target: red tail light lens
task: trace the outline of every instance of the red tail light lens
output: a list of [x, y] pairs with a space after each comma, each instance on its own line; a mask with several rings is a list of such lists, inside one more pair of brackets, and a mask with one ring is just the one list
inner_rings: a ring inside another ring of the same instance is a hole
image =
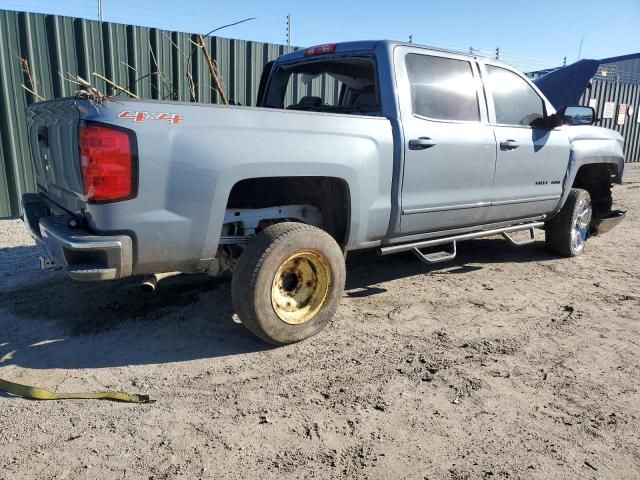
[[82, 123], [79, 129], [80, 160], [84, 191], [88, 201], [97, 202], [108, 202], [128, 199], [135, 196], [137, 169], [135, 154], [135, 138], [132, 132], [96, 123]]
[[306, 49], [304, 53], [305, 57], [321, 55], [334, 53], [336, 49], [336, 44], [325, 44], [311, 47]]

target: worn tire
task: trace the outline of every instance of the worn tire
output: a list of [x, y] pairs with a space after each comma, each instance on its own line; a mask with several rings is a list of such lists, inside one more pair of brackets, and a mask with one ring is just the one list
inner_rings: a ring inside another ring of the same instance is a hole
[[[285, 345], [306, 339], [318, 333], [328, 324], [335, 313], [343, 294], [346, 272], [343, 252], [334, 239], [326, 232], [313, 226], [300, 223], [286, 222], [273, 225], [260, 232], [248, 245], [240, 257], [234, 270], [232, 281], [232, 297], [235, 310], [243, 324], [247, 329], [260, 338], [275, 345]], [[297, 297], [284, 297], [286, 302], [292, 298], [294, 314], [304, 308], [308, 318], [301, 323], [293, 324], [291, 319], [282, 320], [291, 313], [282, 309], [291, 307], [282, 303], [282, 292], [286, 295], [302, 295], [303, 300], [298, 301]], [[285, 289], [283, 281], [292, 278], [295, 284], [290, 292]], [[308, 275], [321, 277], [327, 281], [310, 281]], [[309, 294], [306, 306], [303, 297]], [[297, 279], [305, 277], [305, 281], [299, 283]], [[302, 288], [302, 294], [297, 291]]]
[[[566, 201], [559, 213], [545, 225], [545, 241], [547, 249], [551, 252], [566, 257], [574, 257], [583, 253], [584, 249], [584, 242], [579, 249], [573, 240], [575, 235], [574, 228], [578, 217], [580, 213], [581, 206], [586, 201], [591, 210], [591, 201], [589, 193], [586, 190], [574, 188], [570, 192]], [[588, 236], [590, 226], [591, 214], [590, 212], [586, 235]]]

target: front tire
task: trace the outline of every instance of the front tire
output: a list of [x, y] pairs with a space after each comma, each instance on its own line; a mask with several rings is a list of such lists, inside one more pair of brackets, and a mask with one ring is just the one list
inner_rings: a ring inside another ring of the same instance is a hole
[[306, 339], [316, 334], [326, 326], [334, 315], [343, 294], [346, 272], [343, 252], [334, 239], [326, 232], [313, 226], [300, 223], [286, 222], [273, 225], [260, 232], [249, 244], [238, 260], [232, 279], [232, 297], [234, 307], [244, 326], [259, 338], [275, 345], [285, 345]]
[[551, 252], [566, 257], [574, 257], [583, 253], [590, 230], [590, 226], [592, 217], [592, 207], [590, 195], [586, 190], [572, 188], [564, 205], [558, 214], [553, 219], [546, 223], [545, 230], [545, 240], [547, 249]]

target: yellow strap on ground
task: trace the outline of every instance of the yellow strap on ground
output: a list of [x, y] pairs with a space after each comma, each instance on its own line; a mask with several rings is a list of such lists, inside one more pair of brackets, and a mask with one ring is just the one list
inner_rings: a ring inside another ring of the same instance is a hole
[[134, 403], [151, 403], [148, 395], [131, 394], [120, 392], [92, 392], [70, 393], [55, 393], [44, 389], [18, 384], [0, 379], [0, 390], [17, 396], [38, 400], [80, 399], [98, 399]]

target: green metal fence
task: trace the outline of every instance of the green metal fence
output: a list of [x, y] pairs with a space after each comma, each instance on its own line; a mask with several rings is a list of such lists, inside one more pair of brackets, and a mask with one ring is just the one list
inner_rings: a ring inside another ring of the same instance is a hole
[[[18, 215], [21, 194], [35, 190], [34, 173], [31, 164], [27, 142], [25, 109], [38, 98], [22, 88], [22, 84], [47, 99], [71, 95], [79, 88], [64, 78], [71, 74], [88, 80], [102, 92], [113, 93], [113, 87], [92, 74], [97, 73], [145, 99], [164, 99], [218, 103], [218, 94], [212, 87], [211, 77], [204, 57], [200, 51], [194, 52], [190, 62], [185, 57], [191, 56], [197, 36], [193, 34], [58, 16], [0, 10], [0, 218]], [[288, 46], [212, 37], [205, 39], [208, 49], [219, 68], [227, 97], [233, 102], [244, 105], [255, 104], [260, 76], [264, 66], [268, 61], [297, 48]], [[334, 85], [322, 79], [309, 86], [300, 85], [291, 95], [296, 98], [306, 94], [335, 94]], [[20, 59], [26, 60], [30, 75], [23, 70]]]
[[[219, 102], [204, 57], [200, 52], [193, 53], [192, 61], [186, 61], [194, 49], [195, 34], [58, 16], [0, 10], [0, 218], [18, 215], [21, 194], [35, 190], [35, 179], [27, 143], [25, 109], [38, 98], [24, 89], [23, 85], [47, 99], [71, 95], [79, 88], [64, 78], [73, 75], [89, 80], [102, 92], [113, 93], [113, 88], [92, 74], [97, 73], [145, 99], [166, 99], [215, 103]], [[226, 95], [231, 101], [244, 105], [255, 105], [260, 76], [264, 66], [268, 61], [297, 48], [281, 45], [211, 37], [206, 39], [207, 46], [221, 73]], [[587, 105], [592, 98], [596, 99], [599, 116], [603, 116], [605, 102], [615, 102], [614, 118], [603, 120], [603, 126], [620, 131], [625, 137], [625, 150], [628, 161], [640, 161], [640, 86], [594, 81], [593, 88], [585, 93], [582, 102]], [[300, 84], [287, 93], [290, 102], [304, 95], [314, 95], [329, 98], [338, 94], [337, 84], [324, 77], [305, 85]], [[618, 115], [621, 103], [631, 107], [631, 113], [626, 116], [624, 125], [618, 125]]]
[[640, 85], [627, 84], [616, 81], [593, 80], [590, 88], [586, 89], [580, 101], [581, 105], [592, 105], [596, 111], [596, 115], [600, 120], [597, 125], [618, 131], [625, 139], [624, 149], [626, 162], [640, 162]]

